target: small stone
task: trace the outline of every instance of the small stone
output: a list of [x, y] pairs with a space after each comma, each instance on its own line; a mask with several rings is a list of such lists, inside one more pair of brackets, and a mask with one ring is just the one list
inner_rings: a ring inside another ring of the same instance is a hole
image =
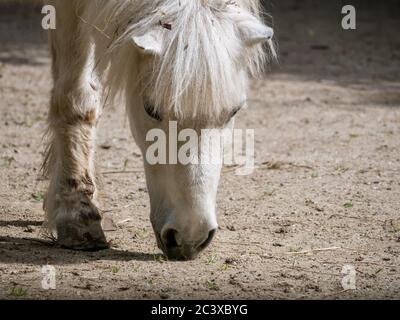
[[169, 295], [165, 293], [161, 293], [160, 296], [160, 298], [166, 300], [164, 299], [169, 299]]

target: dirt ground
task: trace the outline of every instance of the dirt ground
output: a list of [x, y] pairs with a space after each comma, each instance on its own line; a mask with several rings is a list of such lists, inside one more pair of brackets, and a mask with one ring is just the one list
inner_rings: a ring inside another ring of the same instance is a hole
[[[253, 81], [248, 110], [239, 114], [238, 127], [256, 129], [256, 171], [250, 176], [238, 177], [228, 168], [224, 169], [218, 200], [219, 230], [213, 243], [197, 260], [188, 262], [167, 262], [156, 246], [149, 219], [149, 204], [139, 151], [131, 136], [122, 105], [108, 108], [102, 120], [99, 141], [98, 158], [104, 177], [102, 208], [119, 223], [118, 230], [106, 233], [114, 246], [106, 251], [87, 253], [64, 250], [38, 241], [43, 218], [42, 199], [48, 182], [40, 177], [39, 171], [43, 157], [43, 136], [51, 86], [50, 65], [45, 33], [40, 28], [41, 16], [27, 7], [7, 9], [0, 6], [0, 299], [22, 299], [101, 298], [110, 299], [238, 298], [273, 299], [389, 299], [400, 298], [400, 44], [400, 5], [395, 2], [356, 1], [357, 15], [357, 31], [341, 30], [340, 0], [322, 5], [320, 1], [276, 1], [267, 5], [274, 18], [280, 55], [279, 64], [274, 64], [263, 80]], [[56, 268], [57, 290], [43, 291], [41, 267], [48, 263]], [[348, 264], [356, 269], [356, 290], [343, 290], [342, 270]], [[109, 171], [128, 171], [120, 174]]]

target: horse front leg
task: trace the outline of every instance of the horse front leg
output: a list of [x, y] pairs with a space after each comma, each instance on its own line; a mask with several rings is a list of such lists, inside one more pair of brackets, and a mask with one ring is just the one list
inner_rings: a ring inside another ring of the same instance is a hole
[[93, 250], [109, 247], [101, 226], [101, 216], [97, 204], [97, 185], [94, 161], [96, 128], [98, 113], [97, 106], [85, 107], [85, 101], [78, 102], [83, 96], [78, 92], [70, 92], [67, 96], [59, 98], [55, 93], [52, 99], [49, 125], [52, 137], [48, 155], [50, 180], [50, 184], [44, 205], [50, 230], [56, 231], [58, 243], [62, 246], [69, 248], [81, 250]]
[[50, 183], [44, 206], [47, 216], [47, 222], [51, 231], [56, 234], [58, 243], [64, 247], [79, 250], [97, 250], [107, 248], [108, 244], [101, 226], [102, 217], [97, 205], [97, 182], [95, 168], [95, 150], [96, 128], [101, 112], [101, 103], [100, 84], [95, 80], [93, 51], [90, 47], [84, 47], [69, 43], [74, 48], [75, 56], [69, 56], [71, 51], [63, 50], [63, 43], [67, 40], [59, 38], [56, 33], [51, 40], [52, 44], [54, 87], [52, 94], [49, 118], [49, 129], [51, 138], [45, 163], [45, 167], [50, 177]]

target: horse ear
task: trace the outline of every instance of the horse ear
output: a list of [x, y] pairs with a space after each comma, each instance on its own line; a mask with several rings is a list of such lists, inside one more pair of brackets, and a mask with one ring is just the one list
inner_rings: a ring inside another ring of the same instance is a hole
[[258, 44], [266, 42], [272, 39], [274, 35], [274, 30], [271, 28], [263, 24], [263, 23], [253, 16], [248, 15], [245, 19], [240, 19], [238, 26], [242, 39], [246, 46], [250, 47]]
[[141, 36], [133, 36], [132, 40], [137, 48], [146, 54], [157, 56], [161, 55], [162, 51], [162, 34], [160, 30], [153, 30]]

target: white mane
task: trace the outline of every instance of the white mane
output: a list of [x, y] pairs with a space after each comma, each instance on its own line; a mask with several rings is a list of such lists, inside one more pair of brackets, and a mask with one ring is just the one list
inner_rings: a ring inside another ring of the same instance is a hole
[[[234, 1], [218, 0], [157, 0], [153, 1], [137, 0], [96, 0], [90, 5], [98, 8], [86, 11], [97, 15], [85, 17], [95, 26], [98, 32], [103, 32], [109, 40], [108, 46], [111, 53], [111, 65], [108, 84], [113, 94], [126, 91], [136, 84], [132, 75], [136, 58], [133, 52], [133, 37], [143, 35], [155, 28], [163, 31], [163, 51], [160, 57], [154, 59], [150, 80], [147, 84], [146, 92], [150, 92], [155, 108], [163, 108], [162, 112], [170, 112], [179, 117], [218, 116], [221, 112], [235, 108], [242, 97], [235, 96], [235, 92], [243, 92], [242, 88], [246, 86], [247, 75], [238, 75], [238, 63], [245, 61], [248, 73], [254, 76], [262, 71], [267, 56], [261, 45], [245, 49], [232, 17], [239, 8], [254, 16], [259, 16], [259, 0], [238, 0]], [[270, 45], [273, 53], [272, 41]]]

